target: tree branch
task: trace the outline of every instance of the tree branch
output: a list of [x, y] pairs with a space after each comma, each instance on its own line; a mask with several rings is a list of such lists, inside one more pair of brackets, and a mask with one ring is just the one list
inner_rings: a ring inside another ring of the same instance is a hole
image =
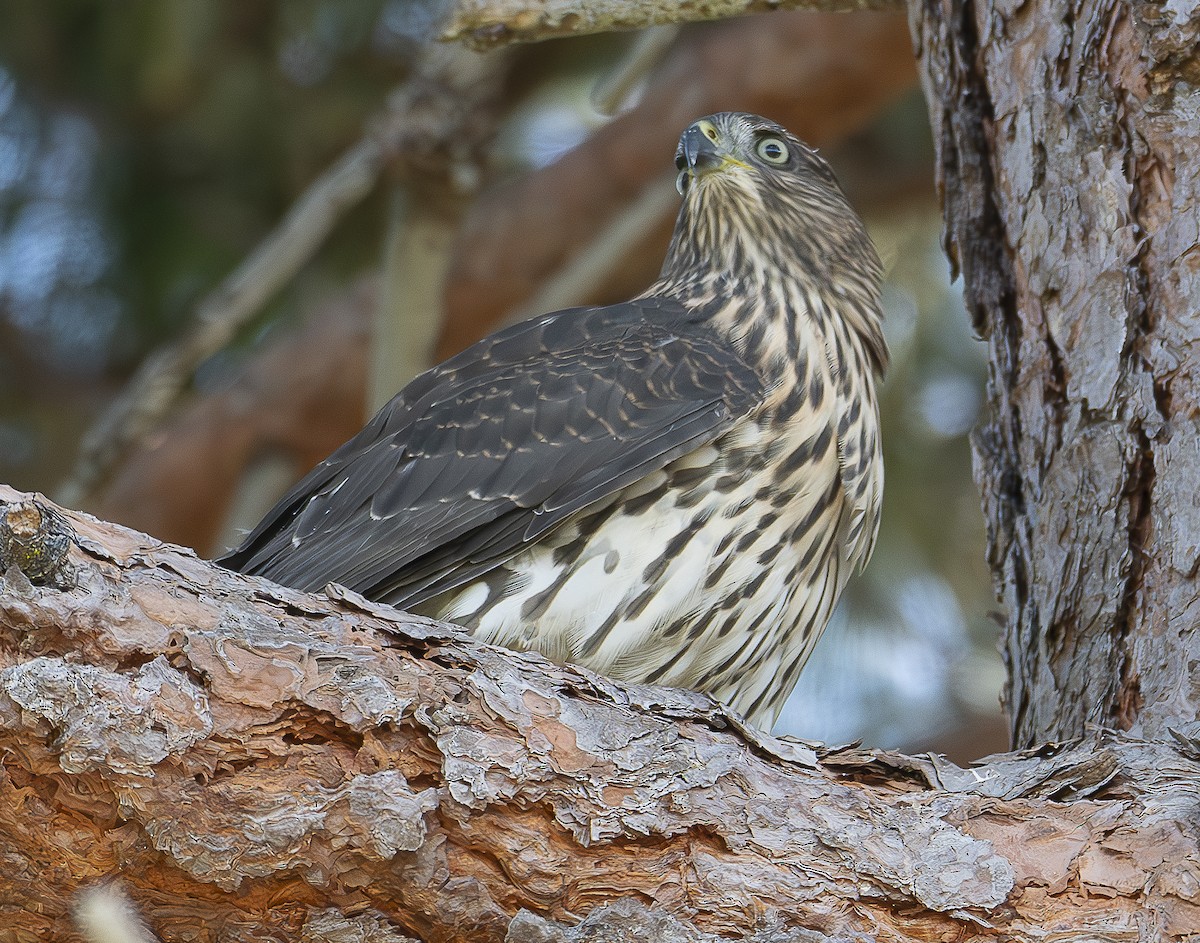
[[427, 185], [423, 187], [409, 186], [397, 189], [391, 196], [387, 236], [384, 245], [375, 314], [367, 417], [388, 402], [410, 380], [430, 365], [443, 317], [443, 288], [454, 239], [465, 207], [460, 195]]
[[273, 294], [308, 260], [346, 210], [358, 203], [373, 187], [386, 157], [381, 142], [371, 135], [356, 144], [303, 193], [274, 231], [219, 285], [197, 305], [194, 323], [181, 338], [151, 354], [140, 366], [136, 374], [84, 436], [76, 465], [59, 494], [69, 504], [82, 500], [121, 457], [171, 410], [199, 363], [224, 347]]
[[545, 312], [559, 310], [582, 303], [599, 293], [612, 278], [616, 270], [629, 255], [630, 247], [642, 245], [662, 223], [663, 219], [677, 210], [678, 201], [675, 185], [675, 176], [673, 172], [650, 181], [642, 192], [600, 231], [588, 246], [567, 260], [565, 265], [542, 283], [532, 296], [508, 314], [504, 321], [513, 323]]
[[457, 41], [482, 49], [515, 42], [533, 42], [551, 38], [612, 31], [633, 30], [659, 25], [723, 19], [776, 10], [798, 9], [837, 12], [857, 10], [901, 10], [904, 5], [897, 0], [709, 0], [700, 4], [683, 0], [537, 0], [453, 0], [440, 25], [438, 38], [444, 41]]
[[591, 93], [590, 100], [593, 108], [600, 114], [611, 117], [618, 113], [639, 83], [646, 79], [663, 59], [680, 34], [681, 26], [677, 24], [648, 27], [637, 34], [614, 68], [599, 78]]
[[345, 213], [371, 192], [384, 168], [398, 159], [426, 168], [447, 153], [461, 163], [471, 142], [478, 143], [483, 132], [464, 133], [476, 124], [483, 105], [496, 97], [500, 88], [499, 75], [508, 56], [484, 57], [433, 46], [419, 58], [412, 77], [392, 94], [386, 109], [369, 122], [365, 136], [304, 191], [279, 224], [230, 275], [197, 305], [194, 323], [182, 337], [147, 357], [131, 380], [84, 436], [76, 465], [58, 494], [67, 504], [80, 502], [103, 480], [118, 461], [167, 415], [183, 392], [199, 364], [224, 347], [261, 308], [313, 255]]
[[[1044, 929], [1085, 935], [1100, 927], [1120, 940], [1170, 940], [1200, 923], [1200, 871], [1190, 858], [1200, 837], [1192, 810], [1200, 797], [1200, 744], [1186, 736], [1172, 746], [1111, 737], [995, 758], [989, 765], [965, 771], [943, 760], [811, 745], [756, 735], [704, 696], [669, 689], [618, 685], [586, 671], [483, 645], [451, 627], [395, 612], [332, 586], [325, 595], [306, 595], [214, 567], [186, 551], [68, 510], [41, 517], [73, 526], [70, 586], [35, 586], [17, 566], [9, 566], [0, 598], [0, 828], [9, 846], [5, 918], [18, 939], [65, 934], [71, 897], [84, 885], [119, 873], [151, 930], [164, 939], [258, 939], [311, 939], [316, 921], [368, 922], [391, 939], [576, 939], [568, 927], [582, 919], [673, 929], [659, 939], [811, 939], [798, 930], [893, 940], [1040, 938]], [[27, 502], [29, 497], [0, 486], [0, 501]], [[636, 902], [599, 910], [624, 896]]]

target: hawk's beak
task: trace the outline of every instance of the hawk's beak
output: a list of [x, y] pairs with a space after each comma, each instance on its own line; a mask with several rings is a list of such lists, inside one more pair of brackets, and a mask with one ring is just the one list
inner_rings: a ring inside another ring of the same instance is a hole
[[696, 177], [724, 166], [726, 156], [718, 145], [720, 134], [711, 122], [703, 120], [693, 124], [684, 132], [681, 142], [681, 146], [687, 169]]
[[727, 148], [722, 135], [714, 123], [706, 119], [701, 119], [689, 127], [682, 136], [677, 161], [678, 171], [677, 188], [682, 195], [688, 181], [732, 166], [749, 168], [747, 164], [733, 156]]

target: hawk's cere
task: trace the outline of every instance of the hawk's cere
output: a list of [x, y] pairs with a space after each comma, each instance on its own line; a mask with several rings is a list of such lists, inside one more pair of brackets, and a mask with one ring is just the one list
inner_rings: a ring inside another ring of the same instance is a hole
[[773, 724], [852, 571], [865, 565], [875, 540], [883, 483], [875, 387], [888, 359], [880, 322], [880, 263], [864, 228], [821, 157], [779, 126], [755, 115], [722, 113], [697, 121], [683, 133], [676, 155], [682, 206], [661, 276], [645, 293], [627, 303], [557, 312], [501, 330], [413, 380], [354, 437], [303, 479], [222, 564], [309, 591], [334, 581], [379, 601], [463, 625], [487, 641], [583, 665], [620, 679], [708, 691], [764, 729]]

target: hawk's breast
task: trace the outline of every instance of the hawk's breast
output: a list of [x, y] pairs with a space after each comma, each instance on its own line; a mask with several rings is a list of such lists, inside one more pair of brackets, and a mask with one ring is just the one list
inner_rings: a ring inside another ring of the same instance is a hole
[[832, 422], [822, 409], [777, 421], [745, 420], [729, 433], [583, 511], [544, 540], [518, 554], [480, 580], [431, 600], [420, 611], [466, 626], [486, 641], [518, 649], [537, 649], [555, 660], [579, 664], [626, 681], [656, 683], [703, 690], [747, 715], [751, 721], [769, 728], [783, 702], [794, 678], [824, 626], [843, 582], [835, 538], [843, 506]]

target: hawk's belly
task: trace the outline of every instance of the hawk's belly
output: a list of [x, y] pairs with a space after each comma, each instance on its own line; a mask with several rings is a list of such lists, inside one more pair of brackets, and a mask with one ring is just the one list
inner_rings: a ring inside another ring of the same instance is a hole
[[592, 507], [484, 577], [418, 607], [422, 612], [463, 625], [488, 642], [516, 649], [535, 649], [555, 660], [583, 665], [620, 680], [671, 685], [704, 691], [732, 706], [760, 727], [770, 728], [828, 618], [844, 582], [838, 538], [843, 510], [836, 445], [813, 424], [780, 438], [748, 423], [716, 443], [689, 454], [624, 490], [599, 508]]

